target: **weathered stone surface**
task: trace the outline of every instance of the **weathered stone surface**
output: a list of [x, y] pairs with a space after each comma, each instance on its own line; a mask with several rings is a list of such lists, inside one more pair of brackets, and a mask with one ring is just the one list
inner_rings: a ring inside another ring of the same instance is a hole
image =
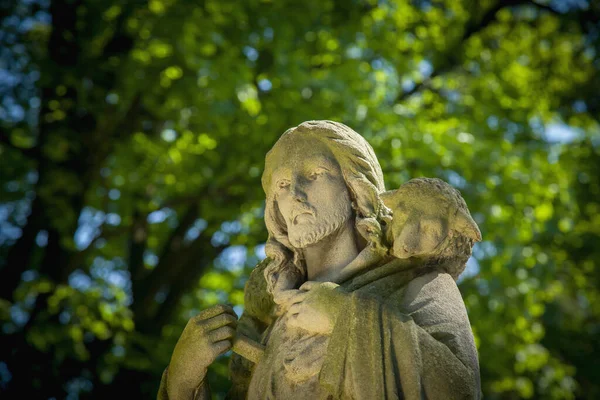
[[466, 310], [455, 280], [463, 270], [475, 241], [481, 240], [480, 232], [458, 191], [438, 179], [422, 178], [411, 180], [396, 190], [386, 192], [380, 166], [370, 146], [361, 136], [345, 125], [329, 121], [309, 121], [285, 132], [267, 156], [262, 182], [266, 197], [265, 221], [269, 234], [266, 248], [267, 258], [254, 269], [246, 286], [245, 311], [236, 324], [228, 307], [212, 307], [190, 321], [176, 347], [169, 367], [163, 377], [158, 398], [210, 398], [209, 384], [204, 381], [206, 369], [217, 355], [234, 348], [230, 365], [232, 385], [228, 398], [269, 399], [378, 399], [382, 398], [433, 399], [477, 399], [481, 397], [477, 354]]

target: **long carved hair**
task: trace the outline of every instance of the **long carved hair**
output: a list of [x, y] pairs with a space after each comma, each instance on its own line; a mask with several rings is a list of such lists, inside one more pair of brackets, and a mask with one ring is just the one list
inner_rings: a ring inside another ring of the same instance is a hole
[[262, 177], [262, 185], [266, 195], [265, 222], [269, 234], [266, 246], [266, 254], [270, 261], [264, 272], [268, 291], [272, 293], [279, 278], [286, 272], [286, 279], [295, 274], [295, 278], [287, 284], [295, 288], [306, 280], [306, 266], [300, 250], [292, 246], [288, 238], [287, 226], [278, 208], [275, 195], [271, 187], [271, 179], [275, 166], [269, 161], [270, 157], [277, 149], [279, 141], [291, 135], [309, 136], [319, 141], [327, 146], [339, 164], [350, 195], [355, 216], [355, 226], [364, 242], [358, 244], [361, 249], [369, 245], [386, 252], [390, 244], [385, 240], [387, 227], [391, 221], [392, 211], [386, 207], [378, 194], [385, 191], [383, 176], [380, 165], [371, 146], [364, 138], [346, 125], [337, 122], [325, 121], [308, 121], [286, 131], [266, 156], [265, 170]]

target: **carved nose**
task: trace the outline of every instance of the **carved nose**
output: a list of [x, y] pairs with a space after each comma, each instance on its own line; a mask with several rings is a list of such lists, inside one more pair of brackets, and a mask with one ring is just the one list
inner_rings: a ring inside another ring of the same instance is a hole
[[298, 202], [302, 203], [306, 202], [306, 196], [304, 193], [297, 191], [293, 194], [294, 201], [295, 200]]
[[302, 203], [306, 202], [306, 195], [303, 190], [301, 190], [297, 183], [293, 184], [291, 193], [294, 200]]

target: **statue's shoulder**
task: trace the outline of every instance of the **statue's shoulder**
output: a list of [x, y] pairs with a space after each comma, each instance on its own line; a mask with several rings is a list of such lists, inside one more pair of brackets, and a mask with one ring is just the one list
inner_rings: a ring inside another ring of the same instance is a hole
[[267, 284], [264, 272], [271, 260], [268, 258], [264, 258], [251, 272], [247, 282], [246, 281], [244, 292], [245, 311], [255, 318], [267, 324], [270, 324], [272, 317], [275, 304], [272, 296], [267, 289]]

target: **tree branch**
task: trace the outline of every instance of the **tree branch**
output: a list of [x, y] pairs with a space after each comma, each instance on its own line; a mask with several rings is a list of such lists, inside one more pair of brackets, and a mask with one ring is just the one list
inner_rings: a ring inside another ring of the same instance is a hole
[[142, 214], [136, 209], [133, 214], [133, 221], [129, 241], [129, 259], [128, 263], [131, 276], [133, 281], [137, 281], [140, 274], [143, 269], [144, 263], [143, 256], [147, 246], [148, 229], [147, 216]]
[[23, 228], [22, 234], [10, 248], [4, 264], [1, 270], [2, 276], [0, 280], [0, 297], [12, 302], [14, 289], [15, 290], [20, 282], [22, 272], [31, 267], [31, 258], [33, 254], [35, 239], [43, 223], [44, 214], [42, 202], [40, 198], [36, 197], [33, 201], [31, 212], [27, 219], [27, 223]]
[[179, 278], [179, 274], [183, 268], [182, 261], [186, 248], [182, 247], [185, 234], [195, 221], [198, 215], [198, 211], [197, 206], [192, 206], [187, 209], [178, 226], [172, 233], [165, 244], [160, 255], [158, 265], [145, 277], [135, 274], [132, 270], [132, 281], [134, 302], [131, 307], [136, 319], [140, 321], [150, 317], [151, 311], [155, 296], [165, 284], [170, 285], [172, 281]]
[[547, 11], [558, 16], [563, 16], [565, 15], [561, 13], [554, 9], [550, 6], [545, 4], [541, 4], [534, 1], [533, 0], [529, 0], [527, 3], [539, 9]]
[[[212, 263], [227, 246], [222, 246], [214, 247], [208, 243], [201, 246], [197, 246], [194, 251], [190, 253], [190, 256], [182, 269], [182, 273], [169, 289], [168, 294], [165, 300], [159, 307], [152, 320], [155, 327], [163, 327], [173, 316], [173, 312], [176, 308], [182, 296], [197, 285], [200, 278], [206, 271]], [[161, 331], [156, 331], [151, 333], [158, 333]]]
[[455, 68], [460, 63], [460, 49], [464, 43], [474, 35], [482, 31], [494, 22], [495, 22], [499, 11], [505, 8], [525, 3], [530, 0], [501, 0], [488, 10], [484, 14], [480, 19], [473, 18], [467, 25], [460, 40], [452, 46], [450, 46], [448, 51], [441, 59], [445, 61], [434, 67], [431, 75], [426, 79], [417, 83], [411, 90], [400, 93], [395, 100], [395, 104], [405, 100], [425, 87], [429, 86], [430, 82], [436, 77], [441, 75]]

